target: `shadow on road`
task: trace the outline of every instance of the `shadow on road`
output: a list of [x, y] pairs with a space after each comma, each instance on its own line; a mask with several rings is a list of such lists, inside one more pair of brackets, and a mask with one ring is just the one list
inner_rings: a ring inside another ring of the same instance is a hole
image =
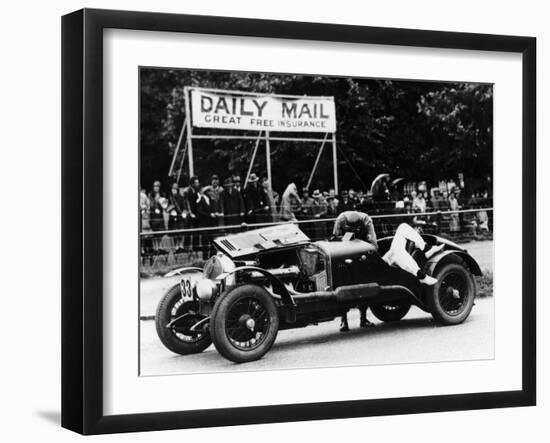
[[283, 349], [287, 347], [298, 348], [302, 346], [306, 346], [318, 344], [333, 343], [341, 341], [345, 341], [351, 338], [368, 337], [373, 337], [393, 331], [417, 329], [429, 329], [439, 327], [431, 317], [416, 319], [404, 319], [398, 322], [388, 323], [377, 323], [376, 326], [368, 328], [355, 328], [350, 324], [351, 330], [343, 333], [339, 331], [337, 324], [334, 331], [328, 331], [310, 338], [292, 340], [288, 340], [281, 342], [275, 342], [273, 349]]

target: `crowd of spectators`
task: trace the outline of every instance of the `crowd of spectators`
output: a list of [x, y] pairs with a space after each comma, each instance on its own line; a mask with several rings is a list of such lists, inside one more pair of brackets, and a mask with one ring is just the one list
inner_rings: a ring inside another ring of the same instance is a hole
[[[244, 184], [237, 173], [226, 178], [221, 185], [219, 175], [213, 174], [206, 186], [195, 176], [190, 179], [188, 185], [181, 187], [174, 181], [165, 194], [160, 181], [154, 181], [151, 192], [141, 188], [140, 199], [140, 228], [142, 233], [200, 228], [212, 228], [198, 231], [188, 231], [186, 235], [174, 235], [172, 240], [176, 251], [188, 251], [200, 249], [207, 254], [212, 235], [219, 235], [225, 227], [246, 226], [282, 221], [296, 221], [301, 223], [301, 228], [313, 239], [327, 238], [330, 234], [331, 221], [344, 211], [355, 210], [374, 216], [388, 215], [392, 217], [380, 217], [374, 222], [381, 235], [390, 235], [395, 224], [406, 221], [426, 231], [437, 233], [444, 231], [452, 233], [467, 231], [477, 234], [490, 233], [490, 221], [488, 212], [484, 209], [493, 206], [487, 191], [476, 192], [467, 196], [463, 189], [454, 186], [450, 191], [433, 188], [428, 192], [424, 189], [410, 189], [407, 193], [402, 189], [390, 189], [384, 184], [374, 192], [351, 188], [344, 190], [337, 195], [334, 189], [323, 190], [303, 188], [300, 192], [294, 183], [288, 184], [281, 196], [271, 188], [268, 178], [260, 178], [252, 172]], [[154, 252], [163, 252], [162, 236], [152, 236], [149, 246]], [[463, 209], [478, 209], [470, 212], [455, 212]], [[400, 213], [405, 219], [398, 219]]]

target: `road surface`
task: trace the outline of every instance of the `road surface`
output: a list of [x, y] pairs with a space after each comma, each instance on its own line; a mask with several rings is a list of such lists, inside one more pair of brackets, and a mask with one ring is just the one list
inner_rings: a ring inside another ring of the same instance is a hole
[[213, 345], [201, 354], [182, 356], [170, 352], [160, 343], [155, 330], [154, 321], [141, 320], [141, 352], [140, 375], [161, 375], [183, 373], [265, 370], [360, 365], [489, 359], [494, 358], [494, 322], [493, 297], [485, 297], [477, 300], [470, 316], [463, 324], [445, 327], [437, 325], [430, 315], [414, 307], [404, 319], [396, 323], [380, 323], [369, 311], [368, 317], [376, 323], [376, 327], [365, 329], [358, 328], [359, 318], [357, 310], [351, 311], [349, 316], [350, 332], [339, 333], [339, 320], [299, 329], [280, 331], [273, 347], [261, 360], [239, 365], [230, 362], [219, 355]]
[[[352, 310], [349, 315], [351, 332], [339, 333], [339, 320], [299, 329], [280, 331], [272, 349], [259, 361], [238, 365], [231, 363], [219, 355], [213, 345], [201, 354], [182, 356], [171, 353], [159, 341], [152, 316], [160, 295], [177, 280], [161, 279], [149, 279], [142, 282], [140, 333], [140, 375], [162, 375], [184, 373], [207, 373], [216, 372], [285, 369], [402, 363], [490, 359], [494, 357], [494, 316], [493, 297], [478, 298], [469, 318], [461, 325], [444, 327], [436, 324], [430, 315], [414, 307], [401, 322], [389, 324], [378, 322], [369, 311], [368, 316], [377, 325], [373, 328], [358, 329], [359, 317], [358, 310]], [[482, 269], [492, 271], [493, 255], [493, 242], [473, 242], [464, 246], [478, 261]]]

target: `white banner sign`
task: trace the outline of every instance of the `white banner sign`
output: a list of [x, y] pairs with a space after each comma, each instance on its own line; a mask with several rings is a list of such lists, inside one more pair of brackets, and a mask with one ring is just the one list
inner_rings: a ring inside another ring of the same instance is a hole
[[336, 132], [335, 106], [333, 97], [285, 96], [261, 95], [247, 95], [229, 91], [225, 92], [218, 92], [205, 89], [191, 89], [192, 124], [196, 127], [262, 131], [260, 130], [294, 132]]

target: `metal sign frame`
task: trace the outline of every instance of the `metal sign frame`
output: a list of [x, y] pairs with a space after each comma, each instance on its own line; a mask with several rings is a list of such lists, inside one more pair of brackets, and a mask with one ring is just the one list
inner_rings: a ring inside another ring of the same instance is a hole
[[[185, 117], [172, 160], [168, 176], [173, 175], [178, 156], [180, 152], [185, 132], [185, 145], [183, 150], [176, 179], [179, 183], [185, 160], [185, 154], [187, 154], [189, 174], [190, 177], [195, 175], [193, 153], [193, 140], [209, 139], [242, 140], [255, 140], [256, 142], [244, 183], [245, 187], [252, 169], [260, 142], [265, 141], [267, 176], [270, 188], [272, 185], [271, 162], [271, 141], [289, 141], [307, 143], [321, 143], [311, 174], [307, 183], [308, 189], [311, 183], [325, 145], [330, 136], [332, 147], [333, 178], [335, 191], [338, 195], [338, 180], [336, 132], [324, 132], [324, 138], [310, 137], [295, 137], [271, 136], [270, 131], [260, 130], [257, 136], [245, 135], [214, 134], [208, 135], [193, 133], [193, 128], [190, 103], [192, 90], [199, 89], [211, 92], [235, 94], [262, 97], [269, 96], [282, 98], [287, 97], [297, 98], [297, 96], [278, 94], [266, 94], [242, 91], [217, 89], [213, 88], [201, 88], [189, 86], [184, 86], [185, 104]], [[318, 98], [334, 98], [328, 97], [314, 96]]]

